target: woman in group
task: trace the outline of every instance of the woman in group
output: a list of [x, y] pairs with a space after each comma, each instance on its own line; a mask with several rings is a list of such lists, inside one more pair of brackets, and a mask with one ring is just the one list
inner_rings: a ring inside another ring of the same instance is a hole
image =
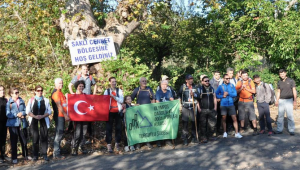
[[28, 102], [26, 109], [26, 114], [30, 117], [28, 118], [29, 122], [31, 131], [33, 138], [33, 160], [36, 161], [38, 160], [39, 146], [39, 141], [41, 141], [41, 154], [43, 158], [45, 161], [49, 161], [49, 158], [47, 157], [48, 143], [48, 129], [50, 126], [49, 116], [51, 113], [51, 109], [50, 105], [49, 100], [43, 96], [43, 87], [39, 86], [35, 86], [35, 96], [31, 98]]
[[7, 120], [6, 113], [6, 109], [7, 99], [5, 97], [5, 90], [4, 86], [0, 85], [0, 137], [1, 135], [0, 142], [0, 146], [1, 156], [0, 163], [3, 163], [5, 159], [5, 148], [7, 133], [7, 129], [6, 124]]
[[22, 149], [22, 154], [25, 159], [28, 159], [27, 138], [27, 129], [26, 129], [28, 125], [26, 118], [26, 108], [24, 100], [20, 97], [19, 96], [19, 92], [18, 88], [14, 87], [13, 87], [9, 89], [9, 94], [11, 97], [8, 101], [6, 107], [6, 115], [8, 119], [7, 120], [6, 126], [9, 127], [10, 136], [12, 161], [13, 165], [18, 163], [17, 156], [17, 146], [18, 140], [20, 137], [20, 141]]
[[[87, 131], [88, 123], [89, 122], [79, 121], [74, 121], [74, 132], [72, 142], [72, 154], [73, 156], [77, 156], [78, 154], [78, 150], [79, 144], [80, 146], [79, 150], [84, 154], [88, 153], [87, 152], [84, 147], [85, 141], [85, 136]], [[85, 87], [85, 82], [82, 80], [78, 81], [74, 84], [76, 90], [76, 94], [80, 95], [84, 95], [83, 91]]]

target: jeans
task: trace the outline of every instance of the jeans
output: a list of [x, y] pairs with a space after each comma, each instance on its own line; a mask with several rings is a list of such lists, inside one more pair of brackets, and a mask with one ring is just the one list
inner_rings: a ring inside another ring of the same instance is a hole
[[85, 136], [87, 131], [88, 123], [89, 122], [84, 122], [74, 121], [73, 123], [75, 127], [73, 134], [72, 145], [73, 148], [78, 148], [78, 147], [80, 143], [80, 147], [83, 148], [85, 143]]
[[260, 128], [261, 130], [265, 130], [265, 117], [266, 119], [267, 127], [269, 132], [273, 131], [272, 130], [271, 120], [270, 113], [269, 104], [265, 102], [261, 103], [257, 103], [257, 106], [259, 114], [259, 120]]
[[107, 144], [111, 144], [112, 138], [113, 123], [115, 122], [115, 139], [116, 143], [120, 143], [121, 142], [122, 130], [122, 119], [119, 113], [114, 113], [110, 112], [109, 115], [109, 121], [106, 122], [106, 140]]
[[288, 122], [288, 128], [289, 132], [294, 132], [295, 128], [295, 125], [293, 115], [293, 100], [292, 98], [290, 99], [279, 99], [278, 113], [277, 124], [277, 131], [282, 132], [284, 125], [284, 117], [285, 111], [287, 116]]
[[12, 160], [17, 159], [17, 143], [19, 138], [20, 140], [22, 151], [22, 156], [24, 157], [28, 156], [27, 141], [27, 130], [26, 128], [21, 130], [20, 131], [20, 127], [9, 127], [10, 137], [11, 144], [11, 148]]
[[64, 133], [65, 118], [63, 117], [58, 117], [57, 121], [56, 132], [55, 138], [54, 141], [54, 151], [53, 155], [54, 157], [60, 155], [60, 145], [62, 137]]
[[[46, 154], [47, 156], [48, 144], [48, 130], [45, 119], [42, 119], [38, 120], [33, 118], [33, 119], [31, 123], [30, 128], [32, 133], [33, 139], [33, 155], [36, 157], [38, 157], [39, 149], [39, 143], [41, 143], [41, 155], [45, 156]], [[39, 121], [40, 123], [40, 127], [38, 127]]]

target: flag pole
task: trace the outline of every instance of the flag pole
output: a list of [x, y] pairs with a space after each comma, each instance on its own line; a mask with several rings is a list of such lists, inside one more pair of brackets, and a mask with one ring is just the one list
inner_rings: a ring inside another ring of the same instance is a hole
[[198, 131], [197, 128], [198, 130], [197, 126], [197, 122], [195, 109], [194, 98], [193, 94], [192, 96], [193, 108], [195, 122], [196, 134], [196, 136], [199, 143], [198, 132]]

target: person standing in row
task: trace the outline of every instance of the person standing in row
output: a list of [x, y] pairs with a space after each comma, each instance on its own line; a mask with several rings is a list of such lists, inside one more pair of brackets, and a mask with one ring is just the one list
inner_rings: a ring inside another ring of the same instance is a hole
[[180, 89], [178, 93], [178, 98], [180, 99], [182, 107], [182, 121], [183, 125], [182, 134], [181, 138], [183, 139], [183, 143], [186, 147], [188, 144], [188, 135], [189, 137], [188, 124], [189, 120], [191, 120], [192, 126], [191, 131], [192, 129], [192, 143], [197, 144], [195, 143], [199, 143], [197, 136], [196, 124], [197, 120], [197, 100], [199, 96], [197, 89], [194, 83], [193, 82], [193, 76], [188, 74], [185, 78], [186, 84], [183, 84], [180, 88]]
[[255, 86], [254, 82], [253, 81], [249, 79], [248, 74], [246, 71], [242, 71], [241, 75], [243, 80], [238, 82], [236, 86], [236, 89], [239, 96], [238, 108], [240, 124], [241, 124], [241, 128], [240, 132], [243, 133], [245, 130], [245, 117], [249, 117], [249, 120], [253, 122], [252, 123], [254, 130], [252, 135], [254, 136], [259, 134], [257, 130], [257, 122], [254, 107], [253, 93], [254, 94], [256, 93]]
[[109, 95], [111, 96], [110, 100], [110, 104], [109, 119], [106, 123], [106, 139], [108, 152], [111, 153], [113, 152], [111, 144], [112, 140], [112, 137], [113, 125], [115, 121], [115, 147], [116, 151], [120, 151], [120, 145], [122, 134], [122, 118], [121, 114], [123, 114], [122, 111], [122, 104], [124, 100], [123, 91], [120, 89], [116, 87], [116, 78], [114, 77], [110, 77], [109, 80], [110, 88], [105, 90], [104, 95]]
[[58, 114], [57, 125], [55, 129], [56, 130], [54, 142], [54, 147], [53, 158], [56, 159], [63, 159], [66, 158], [62, 156], [60, 150], [60, 145], [64, 132], [65, 121], [69, 121], [70, 119], [68, 115], [67, 114], [67, 104], [65, 95], [61, 91], [63, 87], [63, 80], [60, 78], [56, 78], [55, 81], [55, 85], [56, 93], [55, 91], [52, 95], [52, 98], [56, 105], [58, 109]]
[[127, 132], [126, 129], [126, 112], [127, 108], [133, 107], [132, 106], [132, 100], [130, 95], [128, 95], [124, 97], [123, 109], [124, 119], [123, 118], [124, 122], [123, 121], [124, 125], [124, 132], [125, 130], [124, 145], [125, 147], [124, 148], [125, 152], [134, 151], [135, 151], [135, 150], [134, 146], [128, 146]]
[[49, 101], [49, 99], [43, 97], [43, 88], [39, 85], [35, 87], [35, 97], [32, 97], [28, 102], [26, 109], [26, 113], [29, 117], [28, 119], [33, 138], [33, 159], [34, 161], [38, 160], [39, 146], [40, 141], [41, 143], [41, 155], [43, 156], [44, 160], [49, 161], [49, 158], [47, 157], [48, 143], [48, 128], [50, 128], [50, 121], [48, 116], [51, 114], [51, 109]]
[[[160, 85], [161, 89], [156, 92], [156, 103], [164, 102], [168, 101], [172, 101], [174, 100], [171, 90], [168, 90], [168, 81], [166, 80], [162, 80]], [[166, 140], [166, 144], [170, 146], [172, 146], [172, 144], [170, 140]], [[161, 141], [157, 141], [157, 146], [160, 147], [161, 147]]]
[[293, 109], [296, 110], [297, 108], [297, 94], [295, 81], [287, 76], [287, 73], [285, 69], [280, 69], [279, 72], [280, 80], [278, 81], [277, 88], [278, 89], [277, 98], [275, 105], [278, 106], [278, 107], [277, 129], [276, 134], [282, 134], [283, 129], [284, 125], [284, 115], [286, 111], [286, 113], [288, 121], [288, 130], [291, 136], [295, 136], [295, 124], [293, 114]]
[[223, 77], [223, 81], [224, 83], [218, 87], [218, 88], [216, 91], [216, 95], [218, 99], [221, 99], [220, 109], [221, 109], [222, 120], [224, 132], [223, 134], [223, 138], [227, 138], [226, 125], [227, 115], [229, 115], [231, 117], [235, 131], [235, 138], [242, 138], [243, 136], [238, 133], [238, 125], [237, 121], [236, 112], [234, 104], [234, 99], [237, 95], [237, 93], [235, 87], [230, 82], [230, 77], [226, 73]]
[[268, 136], [271, 136], [273, 133], [271, 122], [270, 111], [269, 104], [271, 100], [272, 95], [271, 94], [271, 89], [269, 85], [262, 82], [260, 76], [258, 75], [254, 75], [253, 78], [253, 80], [256, 85], [256, 95], [257, 107], [259, 114], [260, 134], [264, 134], [266, 132], [265, 129], [265, 118], [266, 120], [268, 131]]
[[4, 162], [5, 158], [5, 148], [7, 133], [7, 129], [6, 124], [7, 120], [6, 113], [6, 105], [8, 100], [5, 97], [5, 90], [4, 86], [0, 85], [0, 137], [1, 135], [0, 142], [0, 149], [1, 155], [0, 164]]
[[[163, 74], [161, 82], [162, 81], [167, 81], [168, 83], [167, 90], [170, 90], [172, 93], [173, 98], [176, 99], [177, 97], [176, 91], [169, 85], [169, 80], [170, 80], [168, 76], [164, 75]], [[160, 90], [161, 88], [160, 84], [157, 88], [156, 92]]]
[[208, 139], [212, 137], [215, 131], [216, 122], [216, 118], [217, 114], [216, 115], [217, 105], [217, 100], [215, 94], [214, 88], [210, 86], [209, 79], [206, 75], [202, 79], [202, 83], [203, 85], [199, 88], [198, 89], [199, 96], [199, 101], [197, 105], [199, 113], [200, 113], [199, 119], [200, 131], [200, 138], [202, 143], [207, 143]]
[[[134, 89], [131, 95], [132, 100], [134, 100], [136, 97], [136, 104], [139, 105], [146, 104], [155, 103], [155, 97], [153, 91], [150, 87], [147, 86], [147, 79], [145, 77], [141, 77], [139, 82], [140, 84], [140, 86]], [[146, 143], [149, 149], [151, 149], [154, 147], [149, 143], [151, 142], [148, 142]], [[136, 147], [136, 149], [140, 149], [140, 144], [137, 144]]]
[[[82, 151], [81, 152], [81, 153], [86, 154], [87, 152], [84, 145], [85, 143], [85, 136], [87, 131], [88, 123], [89, 122], [83, 121], [74, 121], [74, 129], [73, 136], [71, 144], [72, 144], [72, 156], [77, 156], [78, 154], [78, 150]], [[76, 90], [76, 95], [85, 95], [85, 93], [83, 91], [85, 87], [85, 82], [82, 80], [76, 81], [74, 85]]]
[[22, 151], [22, 156], [26, 159], [28, 159], [27, 138], [28, 135], [27, 132], [28, 123], [26, 119], [26, 108], [24, 100], [20, 97], [19, 96], [19, 92], [18, 88], [14, 87], [10, 88], [9, 93], [11, 97], [7, 103], [6, 108], [6, 115], [8, 119], [7, 120], [6, 126], [9, 127], [10, 138], [11, 144], [11, 148], [12, 152], [11, 153], [12, 157], [12, 161], [13, 165], [18, 163], [17, 156], [17, 143], [20, 138], [20, 140]]

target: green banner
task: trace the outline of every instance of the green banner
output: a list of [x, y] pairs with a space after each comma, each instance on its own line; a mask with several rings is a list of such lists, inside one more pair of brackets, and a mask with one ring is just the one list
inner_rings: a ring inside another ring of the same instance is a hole
[[128, 141], [129, 146], [139, 143], [149, 142], [154, 141], [168, 139], [174, 139], [177, 137], [179, 122], [179, 100], [172, 101], [158, 103], [148, 104], [127, 108], [125, 116], [126, 120], [126, 125]]

